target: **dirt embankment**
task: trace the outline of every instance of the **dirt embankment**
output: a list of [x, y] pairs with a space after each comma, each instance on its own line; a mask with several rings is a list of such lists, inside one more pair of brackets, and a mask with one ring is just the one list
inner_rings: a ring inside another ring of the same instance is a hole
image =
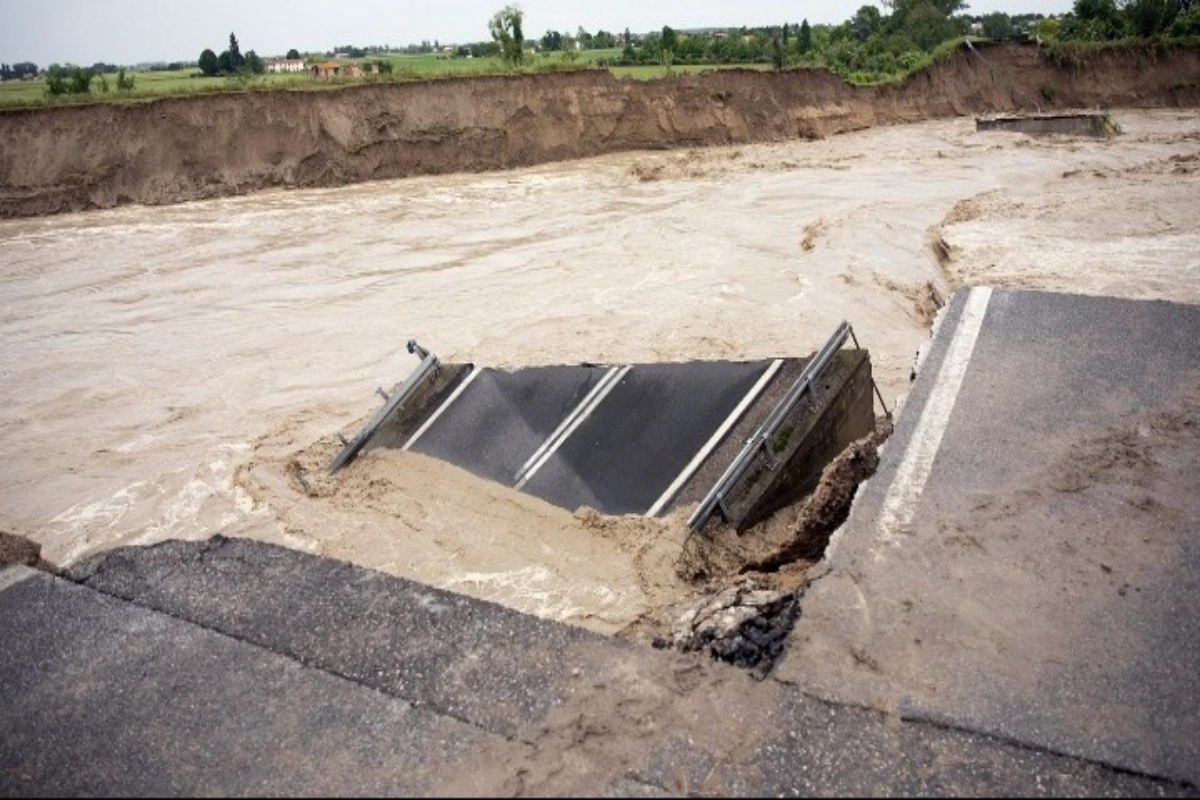
[[359, 86], [330, 91], [278, 91], [162, 99], [138, 104], [51, 108], [0, 112], [0, 218], [48, 214], [133, 203], [160, 204], [244, 193], [269, 187], [316, 187], [426, 174], [501, 169], [637, 149], [656, 149], [812, 138], [873, 126], [955, 115], [1113, 106], [1117, 107], [1200, 106], [1200, 51], [1131, 49], [1093, 54], [1084, 61], [1061, 65], [1031, 45], [974, 46], [900, 85], [855, 88], [822, 69], [776, 73], [734, 70], [648, 82], [620, 80], [603, 71], [507, 76]]

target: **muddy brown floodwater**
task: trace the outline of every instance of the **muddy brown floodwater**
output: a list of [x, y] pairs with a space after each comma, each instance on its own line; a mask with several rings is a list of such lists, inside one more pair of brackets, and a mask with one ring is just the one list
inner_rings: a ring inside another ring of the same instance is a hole
[[939, 302], [959, 285], [977, 284], [1200, 302], [1200, 118], [1196, 111], [1114, 111], [1123, 134], [1109, 140], [975, 131], [971, 118], [865, 130], [824, 140], [687, 151], [624, 154], [508, 172], [408, 179], [327, 190], [281, 191], [167, 207], [139, 207], [0, 223], [0, 443], [0, 529], [40, 543], [44, 557], [61, 565], [113, 546], [225, 535], [251, 537], [326, 555], [604, 632], [614, 632], [691, 589], [676, 573], [687, 509], [657, 520], [564, 511], [416, 454], [371, 452], [331, 479], [321, 476], [341, 433], [352, 434], [378, 404], [374, 389], [401, 381], [417, 363], [404, 346], [413, 337], [446, 360], [505, 367], [560, 363], [674, 361], [809, 354], [845, 319], [853, 325], [889, 404], [900, 401]]

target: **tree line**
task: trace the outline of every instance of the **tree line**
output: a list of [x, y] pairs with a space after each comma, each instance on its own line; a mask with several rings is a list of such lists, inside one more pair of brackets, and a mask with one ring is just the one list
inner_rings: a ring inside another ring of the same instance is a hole
[[1170, 37], [1174, 38], [1200, 36], [1200, 3], [1196, 0], [1124, 0], [1120, 3], [1115, 0], [1075, 0], [1072, 13], [1053, 26], [1046, 26], [1045, 35], [1059, 41], [1112, 41], [1130, 38]]
[[10, 65], [6, 63], [0, 64], [0, 81], [18, 80], [37, 77], [39, 71], [37, 65], [31, 62], [21, 62]]
[[[456, 46], [453, 56], [498, 57], [512, 68], [523, 64], [529, 53], [555, 54], [572, 61], [580, 50], [617, 50], [615, 57], [597, 62], [599, 66], [771, 64], [778, 70], [792, 66], [824, 66], [853, 82], [871, 82], [906, 73], [927, 63], [939, 46], [975, 33], [992, 40], [1032, 39], [1044, 44], [1117, 41], [1134, 38], [1200, 37], [1200, 0], [1074, 0], [1072, 11], [1057, 18], [1035, 14], [1013, 15], [997, 12], [974, 16], [963, 13], [968, 4], [963, 0], [882, 0], [883, 6], [863, 5], [843, 23], [810, 25], [808, 20], [775, 26], [679, 31], [668, 26], [649, 34], [589, 32], [580, 26], [573, 35], [549, 29], [539, 38], [527, 38], [524, 32], [525, 17], [519, 5], [507, 5], [488, 20], [490, 40]], [[47, 92], [51, 96], [90, 93], [97, 84], [101, 92], [113, 90], [105, 75], [117, 72], [116, 91], [132, 91], [135, 79], [122, 68], [100, 62], [89, 68], [53, 64], [45, 71]], [[252, 50], [243, 54], [235, 34], [230, 32], [228, 47], [219, 54], [208, 48], [201, 52], [198, 62], [169, 64], [167, 70], [198, 66], [204, 76], [245, 77], [265, 73], [266, 63]], [[27, 79], [41, 75], [36, 63], [0, 64], [0, 81]], [[344, 45], [333, 52], [353, 57], [392, 51], [389, 47]], [[441, 52], [440, 44], [425, 42], [407, 47], [404, 52]], [[380, 72], [391, 72], [391, 62], [380, 61]], [[289, 60], [302, 57], [294, 48], [286, 53]]]
[[261, 75], [267, 69], [264, 61], [253, 49], [242, 55], [236, 35], [232, 31], [229, 36], [229, 47], [218, 55], [212, 50], [207, 48], [201, 52], [198, 61], [198, 67], [205, 76], [212, 77], [216, 76]]
[[525, 40], [520, 31], [524, 18], [519, 6], [506, 6], [488, 21], [492, 41], [458, 49], [458, 55], [499, 56], [512, 65], [520, 64], [528, 51], [559, 53], [568, 58], [578, 50], [622, 48], [617, 56], [600, 66], [771, 64], [779, 70], [791, 66], [824, 66], [854, 82], [866, 82], [906, 73], [928, 62], [938, 47], [973, 34], [994, 40], [1035, 40], [1044, 44], [1107, 41], [1135, 38], [1200, 37], [1200, 0], [1075, 0], [1072, 11], [1057, 19], [1039, 14], [1010, 15], [1000, 12], [970, 16], [965, 0], [882, 0], [884, 8], [864, 4], [848, 19], [838, 25], [810, 25], [808, 20], [774, 26], [680, 32], [666, 25], [658, 32], [634, 36], [627, 28], [620, 36], [602, 31], [591, 35], [581, 27], [574, 36], [550, 29], [538, 40]]

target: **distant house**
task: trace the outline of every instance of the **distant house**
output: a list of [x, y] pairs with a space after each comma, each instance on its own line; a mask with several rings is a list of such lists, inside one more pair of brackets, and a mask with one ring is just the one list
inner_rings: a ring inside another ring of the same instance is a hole
[[313, 78], [349, 77], [354, 78], [361, 77], [365, 74], [378, 75], [379, 71], [378, 65], [373, 63], [364, 66], [355, 63], [341, 64], [333, 62], [324, 62], [312, 65], [310, 72]]
[[266, 71], [272, 73], [297, 73], [305, 71], [305, 62], [301, 59], [269, 59], [266, 63]]

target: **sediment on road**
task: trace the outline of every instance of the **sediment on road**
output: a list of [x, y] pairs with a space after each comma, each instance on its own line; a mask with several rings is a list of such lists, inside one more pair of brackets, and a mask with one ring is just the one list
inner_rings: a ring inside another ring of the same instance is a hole
[[266, 188], [319, 187], [430, 174], [498, 170], [633, 150], [679, 148], [816, 138], [874, 126], [974, 114], [1104, 107], [1200, 107], [1200, 49], [1141, 46], [1095, 51], [1085, 58], [1057, 59], [1035, 45], [974, 44], [900, 84], [853, 87], [826, 70], [722, 70], [652, 81], [621, 80], [604, 70], [449, 79], [406, 83], [367, 84], [326, 91], [271, 91], [165, 98], [139, 103], [10, 110], [0, 113], [0, 218], [35, 216], [137, 203], [155, 205], [248, 193]]

